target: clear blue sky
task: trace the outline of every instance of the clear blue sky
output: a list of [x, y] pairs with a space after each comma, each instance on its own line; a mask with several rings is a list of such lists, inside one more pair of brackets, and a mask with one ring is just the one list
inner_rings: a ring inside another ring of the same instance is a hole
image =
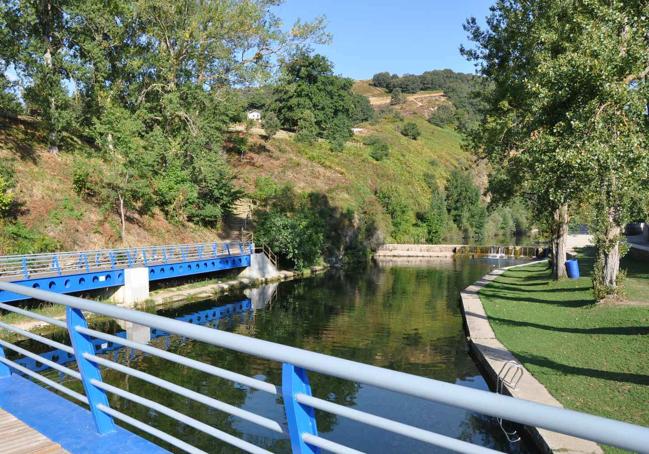
[[466, 35], [461, 27], [465, 19], [473, 15], [482, 23], [493, 0], [288, 0], [275, 11], [288, 27], [298, 18], [309, 21], [320, 15], [326, 16], [328, 21], [328, 31], [334, 35], [331, 45], [315, 48], [318, 52], [325, 55], [334, 62], [336, 73], [357, 79], [367, 79], [377, 72], [386, 71], [399, 74], [408, 73], [418, 74], [426, 70], [447, 68], [463, 72], [473, 72], [473, 65], [462, 57], [458, 50], [461, 43], [466, 43]]

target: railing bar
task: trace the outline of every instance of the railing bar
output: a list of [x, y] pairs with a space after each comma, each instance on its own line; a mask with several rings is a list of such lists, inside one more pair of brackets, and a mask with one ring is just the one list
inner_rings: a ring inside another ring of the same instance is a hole
[[66, 324], [64, 321], [55, 319], [16, 307], [4, 303], [0, 303], [0, 308], [9, 311], [23, 315], [27, 317], [46, 322], [55, 326], [66, 329]]
[[72, 347], [30, 332], [17, 327], [0, 322], [0, 327], [16, 333], [28, 338], [32, 339], [61, 350], [67, 353], [74, 355], [74, 352]]
[[105, 406], [102, 404], [98, 404], [97, 408], [108, 415], [125, 423], [137, 428], [154, 436], [191, 454], [207, 454], [206, 452], [195, 447], [177, 438], [163, 432], [147, 424], [135, 419], [116, 410]]
[[277, 395], [277, 389], [275, 385], [240, 374], [223, 369], [185, 357], [148, 345], [128, 340], [117, 336], [111, 335], [95, 330], [80, 327], [76, 330], [81, 333], [138, 350], [206, 373], [256, 389]]
[[239, 408], [173, 383], [168, 381], [109, 360], [94, 355], [84, 354], [85, 358], [98, 364], [151, 383], [165, 389], [216, 409], [244, 419], [278, 433], [285, 433], [280, 424], [273, 420]]
[[422, 429], [409, 425], [385, 418], [360, 411], [301, 393], [295, 395], [295, 399], [300, 403], [314, 408], [323, 411], [340, 416], [395, 433], [414, 439], [458, 452], [467, 453], [487, 453], [491, 454], [500, 452], [494, 450]]
[[311, 434], [305, 433], [302, 436], [302, 440], [306, 443], [336, 454], [366, 454], [362, 451], [359, 451], [339, 444]]
[[39, 355], [29, 351], [10, 343], [0, 339], [0, 344], [6, 348], [10, 349], [24, 356], [29, 357], [40, 363], [48, 366], [54, 369], [66, 374], [79, 380], [81, 380], [81, 374], [67, 367], [47, 359]]
[[141, 405], [163, 414], [220, 440], [234, 446], [251, 453], [258, 454], [271, 454], [269, 451], [247, 442], [206, 424], [193, 418], [183, 414], [166, 406], [100, 381], [92, 379], [91, 382], [94, 386]]
[[15, 362], [3, 357], [0, 357], [0, 362], [1, 362], [21, 372], [46, 384], [51, 387], [80, 401], [83, 403], [88, 404], [88, 400], [85, 396], [57, 383], [50, 379], [28, 369], [22, 366]]

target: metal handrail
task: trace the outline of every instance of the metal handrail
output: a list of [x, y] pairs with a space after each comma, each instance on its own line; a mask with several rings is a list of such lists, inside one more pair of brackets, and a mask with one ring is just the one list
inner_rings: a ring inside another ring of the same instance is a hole
[[0, 278], [7, 278], [20, 276], [26, 279], [44, 275], [55, 274], [60, 275], [72, 272], [112, 269], [142, 265], [156, 265], [184, 261], [200, 260], [208, 258], [237, 255], [249, 250], [251, 243], [242, 238], [242, 241], [230, 242], [220, 242], [162, 245], [156, 245], [133, 248], [106, 249], [38, 254], [0, 256]]
[[[358, 410], [352, 410], [321, 399], [312, 398], [306, 370], [381, 388], [400, 393], [527, 425], [546, 429], [638, 452], [649, 452], [649, 428], [566, 409], [559, 408], [369, 365], [163, 317], [151, 314], [8, 283], [0, 282], [0, 290], [17, 293], [51, 303], [64, 305], [68, 316], [67, 323], [85, 389], [97, 394], [86, 393], [91, 411], [98, 413], [112, 421], [113, 417], [147, 430], [152, 428], [110, 408], [104, 394], [111, 391], [145, 405], [155, 405], [155, 409], [214, 436], [250, 451], [262, 451], [250, 447], [247, 442], [221, 438], [220, 431], [202, 425], [196, 426], [194, 420], [166, 407], [102, 383], [98, 367], [94, 370], [82, 367], [84, 360], [93, 365], [94, 352], [85, 350], [78, 338], [90, 336], [96, 332], [88, 328], [79, 316], [83, 311], [130, 322], [265, 359], [282, 363], [282, 392], [288, 424], [288, 432], [294, 452], [302, 452], [302, 446], [327, 446], [341, 452], [344, 447], [319, 436], [313, 414], [316, 409], [349, 418], [436, 445], [446, 446], [462, 452], [475, 452], [478, 448], [474, 445]], [[136, 348], [156, 353], [150, 345], [123, 340]], [[122, 367], [122, 373], [135, 373]]]

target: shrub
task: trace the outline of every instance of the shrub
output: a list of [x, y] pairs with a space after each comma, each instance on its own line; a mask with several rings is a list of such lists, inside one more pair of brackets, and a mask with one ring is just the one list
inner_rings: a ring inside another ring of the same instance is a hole
[[437, 107], [437, 109], [430, 114], [428, 121], [432, 124], [439, 127], [444, 127], [453, 124], [455, 121], [455, 111], [453, 107], [449, 104], [445, 103]]
[[24, 224], [20, 222], [12, 223], [4, 223], [0, 220], [0, 251], [6, 254], [28, 254], [44, 252], [53, 252], [60, 249], [60, 244], [55, 240], [28, 227]]
[[401, 130], [401, 134], [413, 140], [417, 140], [417, 139], [421, 134], [421, 132], [416, 123], [411, 122], [407, 122], [402, 126]]
[[364, 144], [370, 147], [370, 151], [369, 153], [372, 158], [377, 161], [381, 161], [389, 156], [389, 145], [383, 140], [376, 136], [370, 136], [364, 140]]
[[392, 225], [392, 231], [391, 235], [395, 241], [400, 241], [406, 240], [410, 237], [411, 229], [415, 220], [414, 215], [400, 194], [393, 189], [379, 190], [376, 195], [383, 208], [390, 217]]
[[397, 105], [402, 104], [405, 100], [405, 98], [400, 88], [396, 88], [392, 91], [390, 101], [390, 105]]
[[426, 229], [426, 241], [433, 244], [442, 242], [445, 235], [448, 223], [448, 218], [445, 195], [442, 191], [433, 190], [431, 201], [429, 209], [426, 213], [424, 218]]
[[0, 219], [9, 215], [10, 214], [15, 203], [15, 197], [13, 191], [15, 185], [14, 178], [14, 168], [7, 163], [0, 162]]
[[279, 130], [281, 125], [279, 120], [277, 116], [274, 112], [269, 112], [264, 113], [262, 121], [262, 126], [267, 134], [267, 138], [270, 139], [275, 136], [275, 135]]

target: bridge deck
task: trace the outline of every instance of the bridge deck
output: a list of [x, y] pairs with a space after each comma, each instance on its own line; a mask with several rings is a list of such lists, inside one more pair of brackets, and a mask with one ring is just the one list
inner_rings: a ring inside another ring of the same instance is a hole
[[26, 453], [37, 454], [63, 454], [68, 452], [58, 444], [53, 442], [41, 434], [25, 424], [10, 414], [0, 408], [0, 440], [2, 440], [2, 446], [1, 451], [5, 454], [22, 454]]

